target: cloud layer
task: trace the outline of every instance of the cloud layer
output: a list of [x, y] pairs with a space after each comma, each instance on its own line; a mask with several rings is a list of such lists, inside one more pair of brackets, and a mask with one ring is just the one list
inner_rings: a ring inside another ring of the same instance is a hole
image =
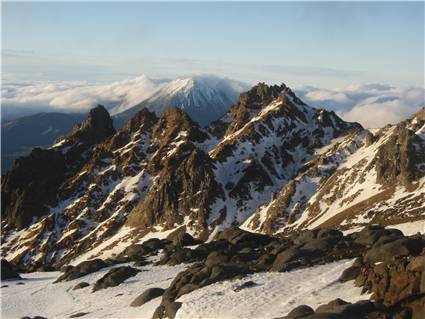
[[115, 82], [108, 84], [99, 84], [95, 85], [82, 82], [69, 81], [59, 82], [14, 83], [5, 83], [2, 88], [2, 114], [3, 118], [10, 118], [38, 112], [53, 111], [70, 113], [85, 112], [97, 104], [104, 104], [108, 109], [115, 108], [124, 109], [133, 106], [147, 98], [165, 82], [165, 80], [153, 80], [145, 76], [140, 76], [133, 79]]
[[[105, 105], [112, 113], [116, 113], [141, 102], [149, 97], [157, 90], [171, 80], [153, 80], [143, 75], [132, 79], [106, 84], [90, 84], [83, 82], [68, 81], [62, 82], [10, 83], [4, 83], [2, 89], [2, 120], [45, 111], [70, 112], [85, 112], [98, 103]], [[409, 117], [425, 104], [425, 88], [393, 86], [382, 84], [364, 84], [362, 85], [351, 85], [344, 88], [328, 89], [313, 87], [306, 87], [294, 88], [298, 96], [308, 104], [315, 107], [333, 110], [345, 120], [358, 122], [368, 128], [382, 127], [389, 123], [393, 124]]]
[[409, 117], [425, 105], [425, 89], [412, 87], [401, 87], [382, 84], [369, 84], [365, 85], [351, 85], [341, 89], [323, 89], [312, 87], [304, 87], [295, 90], [298, 95], [309, 105], [333, 110], [345, 120], [358, 122], [367, 128], [376, 128], [385, 126], [387, 124], [393, 124], [401, 121]]

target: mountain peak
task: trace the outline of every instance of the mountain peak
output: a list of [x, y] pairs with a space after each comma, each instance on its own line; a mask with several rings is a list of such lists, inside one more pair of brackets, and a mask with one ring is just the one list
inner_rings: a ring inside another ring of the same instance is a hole
[[305, 105], [286, 84], [282, 83], [281, 85], [268, 85], [264, 82], [260, 82], [248, 91], [240, 94], [240, 103], [251, 108], [261, 108], [270, 104], [274, 100], [278, 98], [284, 98], [288, 95], [296, 104]]
[[68, 139], [89, 144], [96, 144], [102, 141], [115, 133], [112, 120], [108, 112], [103, 105], [98, 104], [95, 108], [90, 110], [89, 114], [85, 120], [80, 124], [76, 125], [69, 136], [67, 136]]

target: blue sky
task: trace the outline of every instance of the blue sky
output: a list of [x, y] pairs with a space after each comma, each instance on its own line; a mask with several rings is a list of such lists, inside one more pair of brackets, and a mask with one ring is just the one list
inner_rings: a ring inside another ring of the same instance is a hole
[[2, 3], [2, 64], [4, 81], [41, 80], [83, 80], [101, 82], [123, 79], [142, 74], [157, 77], [172, 77], [177, 75], [197, 73], [216, 73], [251, 83], [260, 81], [273, 82], [285, 82], [292, 86], [307, 85], [326, 87], [343, 86], [352, 83], [386, 83], [424, 87], [424, 3], [368, 2], [349, 3], [345, 2], [321, 3], [314, 2], [296, 3], [291, 2], [249, 3], [121, 3], [77, 2], [71, 3]]

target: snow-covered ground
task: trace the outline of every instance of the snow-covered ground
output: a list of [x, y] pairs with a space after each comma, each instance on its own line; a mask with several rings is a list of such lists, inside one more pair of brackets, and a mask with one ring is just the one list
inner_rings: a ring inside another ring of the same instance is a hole
[[[306, 304], [314, 308], [337, 298], [352, 302], [368, 299], [370, 295], [361, 295], [361, 288], [355, 287], [352, 281], [340, 284], [337, 280], [341, 273], [352, 264], [353, 260], [343, 260], [324, 265], [282, 273], [258, 273], [247, 276], [239, 280], [220, 282], [194, 291], [179, 298], [183, 304], [177, 313], [176, 318], [271, 318], [285, 315], [298, 305]], [[235, 292], [234, 289], [247, 281], [253, 281], [258, 285]]]
[[[104, 275], [111, 268], [106, 268], [97, 272], [69, 282], [52, 283], [59, 276], [60, 272], [39, 272], [21, 275], [25, 280], [2, 281], [2, 285], [9, 285], [0, 289], [1, 293], [1, 315], [2, 319], [15, 318], [20, 318], [24, 316], [43, 316], [49, 318], [67, 318], [71, 315], [81, 312], [89, 313], [84, 318], [151, 318], [153, 313], [160, 302], [162, 298], [157, 298], [140, 307], [129, 307], [131, 302], [148, 288], [156, 287], [167, 288], [175, 276], [186, 268], [185, 264], [174, 266], [153, 266], [137, 267], [143, 271], [132, 277], [119, 286], [100, 290], [94, 293], [91, 292], [93, 283]], [[75, 285], [84, 281], [90, 283], [88, 287], [77, 290], [71, 290]], [[22, 281], [25, 285], [16, 285]]]
[[[425, 234], [425, 220], [417, 220], [419, 221], [408, 222], [400, 224], [390, 225], [389, 225], [385, 228], [399, 229], [405, 236], [409, 236], [414, 235], [418, 233]], [[346, 235], [356, 232], [360, 231], [365, 227], [361, 226], [363, 227], [352, 228], [348, 230], [342, 232]]]
[[425, 220], [419, 220], [419, 221], [403, 223], [402, 224], [392, 225], [388, 226], [388, 228], [394, 228], [398, 229], [403, 232], [404, 235], [408, 236], [420, 233], [424, 234], [425, 232]]
[[[299, 304], [307, 304], [313, 307], [337, 298], [352, 301], [368, 299], [369, 295], [360, 295], [361, 289], [354, 286], [352, 281], [342, 284], [336, 281], [343, 270], [352, 264], [352, 260], [344, 260], [324, 265], [283, 273], [259, 273], [247, 276], [243, 279], [221, 282], [205, 287], [183, 296], [178, 300], [184, 302], [177, 314], [177, 318], [269, 318], [284, 315]], [[106, 289], [91, 293], [93, 283], [105, 274], [111, 268], [105, 268], [98, 272], [72, 281], [53, 284], [54, 280], [59, 276], [59, 272], [40, 272], [22, 275], [23, 280], [2, 281], [2, 285], [9, 285], [1, 289], [1, 315], [4, 319], [40, 315], [50, 318], [66, 318], [80, 312], [89, 313], [82, 318], [150, 318], [162, 299], [157, 298], [140, 307], [129, 307], [130, 303], [147, 288], [156, 287], [167, 288], [177, 274], [189, 265], [153, 266], [137, 267], [143, 271], [116, 287]], [[232, 289], [249, 280], [253, 281], [258, 285], [236, 292]], [[72, 291], [73, 286], [83, 281], [90, 283], [89, 287]], [[25, 285], [16, 285], [22, 281]]]

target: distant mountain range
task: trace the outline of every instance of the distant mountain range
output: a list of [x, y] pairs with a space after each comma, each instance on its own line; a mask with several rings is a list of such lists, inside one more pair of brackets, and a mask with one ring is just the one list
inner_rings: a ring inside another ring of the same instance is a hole
[[2, 139], [1, 146], [1, 161], [2, 173], [6, 171], [13, 163], [16, 158], [23, 155], [29, 154], [33, 148], [37, 147], [44, 148], [48, 147], [59, 137], [66, 134], [74, 126], [85, 118], [85, 114], [46, 113], [45, 113], [40, 113], [23, 117], [9, 121], [1, 124], [1, 135]]
[[[129, 118], [138, 112], [144, 106], [160, 116], [168, 107], [174, 106], [185, 110], [191, 118], [202, 126], [207, 125], [224, 114], [232, 104], [236, 102], [240, 92], [248, 88], [245, 84], [228, 79], [211, 76], [199, 76], [178, 78], [174, 80], [152, 80], [145, 76], [141, 76], [133, 80], [118, 82], [108, 85], [93, 87], [79, 87], [57, 92], [58, 96], [81, 95], [87, 95], [94, 98], [86, 100], [87, 106], [95, 101], [105, 103], [111, 114], [116, 128], [121, 128]], [[17, 157], [28, 154], [35, 147], [45, 147], [52, 144], [57, 138], [63, 135], [84, 118], [83, 114], [43, 112], [2, 122], [2, 174], [6, 171]], [[10, 117], [9, 111], [6, 118]]]

